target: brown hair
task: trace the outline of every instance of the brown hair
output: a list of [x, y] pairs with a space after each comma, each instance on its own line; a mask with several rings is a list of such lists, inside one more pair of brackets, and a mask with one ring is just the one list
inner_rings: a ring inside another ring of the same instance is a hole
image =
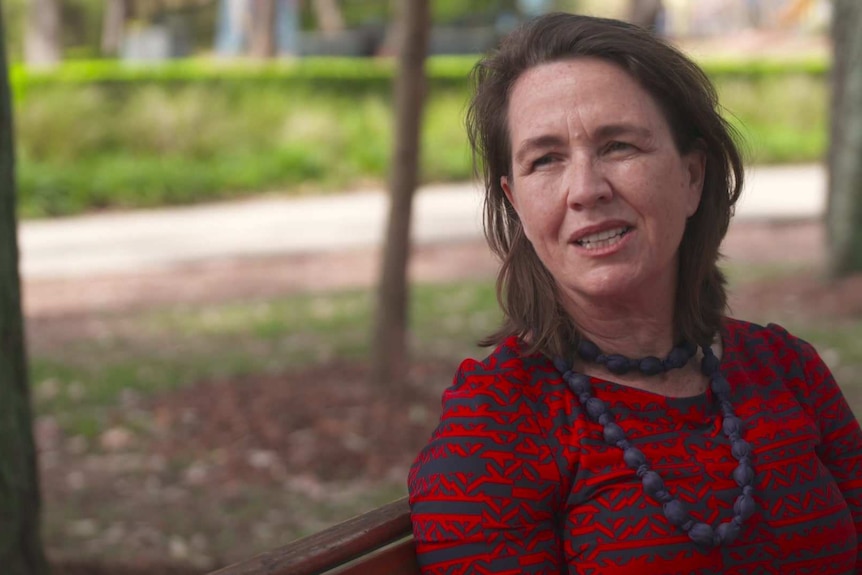
[[494, 345], [514, 334], [527, 343], [529, 353], [540, 351], [551, 356], [569, 357], [578, 337], [577, 327], [562, 308], [555, 281], [540, 261], [524, 233], [520, 220], [501, 187], [501, 177], [511, 175], [511, 145], [508, 127], [508, 107], [512, 86], [525, 71], [540, 64], [580, 57], [593, 57], [616, 64], [633, 77], [656, 101], [670, 127], [678, 152], [685, 153], [698, 146], [706, 152], [706, 166], [700, 206], [687, 222], [679, 250], [679, 268], [674, 316], [676, 337], [701, 344], [708, 343], [719, 328], [726, 306], [725, 278], [717, 265], [720, 244], [727, 230], [743, 181], [742, 158], [734, 142], [735, 131], [720, 115], [715, 89], [701, 69], [682, 53], [641, 28], [619, 21], [557, 12], [525, 23], [505, 38], [497, 50], [480, 61], [473, 70], [474, 95], [468, 109], [466, 123], [477, 172], [481, 172], [485, 188], [485, 234], [491, 248], [503, 261], [497, 280], [497, 296], [505, 316], [503, 327], [482, 341], [482, 345]]

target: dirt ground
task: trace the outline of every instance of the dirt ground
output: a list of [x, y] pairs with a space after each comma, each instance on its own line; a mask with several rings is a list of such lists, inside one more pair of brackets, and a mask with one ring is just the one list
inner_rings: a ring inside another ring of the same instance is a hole
[[[286, 486], [312, 499], [331, 482], [382, 481], [405, 477], [407, 464], [426, 439], [438, 411], [440, 383], [451, 378], [451, 366], [431, 363], [414, 365], [410, 386], [399, 397], [384, 396], [362, 384], [367, 367], [357, 363], [336, 362], [293, 373], [263, 375], [235, 380], [207, 381], [170, 393], [131, 402], [131, 408], [149, 413], [156, 425], [149, 441], [129, 453], [121, 436], [108, 438], [99, 457], [61, 446], [56, 429], [37, 426], [46, 508], [76, 488], [73, 469], [98, 467], [115, 471], [88, 475], [88, 488], [107, 497], [128, 497], [138, 486], [123, 475], [137, 471], [163, 477], [165, 461], [206, 452], [208, 459], [185, 469], [173, 496], [157, 501], [207, 521], [208, 504], [227, 504], [251, 485], [266, 488]], [[72, 280], [33, 281], [23, 284], [29, 339], [39, 345], [59, 344], [73, 337], [88, 337], [100, 328], [92, 318], [109, 310], [113, 315], [180, 302], [217, 302], [263, 298], [291, 292], [369, 286], [375, 281], [378, 254], [364, 252], [213, 262], [147, 273]], [[825, 253], [823, 228], [817, 221], [783, 222], [743, 222], [734, 224], [723, 249], [726, 259], [755, 269], [779, 266], [798, 270], [793, 276], [745, 282], [731, 297], [732, 312], [740, 318], [779, 307], [813, 315], [831, 317], [862, 314], [862, 275], [834, 283], [823, 283], [820, 272]], [[220, 553], [213, 542], [199, 544], [201, 560], [195, 561], [195, 540], [185, 542], [183, 559], [145, 556], [158, 536], [127, 525], [101, 537], [101, 545], [122, 544], [133, 549], [128, 560], [109, 563], [72, 560], [54, 554], [55, 573], [67, 575], [198, 574], [238, 558]], [[486, 278], [492, 282], [497, 265], [482, 242], [417, 247], [412, 258], [411, 278], [423, 282]], [[143, 507], [131, 510], [145, 516], [159, 511]], [[298, 477], [290, 470], [304, 470]]]
[[[132, 311], [179, 303], [195, 302], [199, 303], [254, 299], [299, 292], [332, 290], [372, 286], [377, 278], [379, 254], [371, 250], [275, 257], [218, 260], [136, 274], [108, 275], [86, 278], [29, 281], [24, 284], [24, 309], [32, 330], [44, 336], [42, 327], [56, 329], [72, 324], [79, 329], [93, 313]], [[789, 282], [782, 278], [776, 282], [763, 281], [730, 296], [734, 314], [744, 318], [747, 310], [772, 306], [799, 298], [805, 298], [808, 313], [831, 315], [848, 310], [856, 311], [862, 299], [857, 277], [830, 284], [822, 282], [822, 269], [826, 253], [824, 229], [818, 221], [748, 221], [734, 223], [724, 241], [722, 252], [726, 262], [770, 266], [794, 266], [806, 269]], [[483, 241], [414, 247], [409, 275], [414, 282], [443, 282], [468, 279], [493, 278], [497, 265]]]

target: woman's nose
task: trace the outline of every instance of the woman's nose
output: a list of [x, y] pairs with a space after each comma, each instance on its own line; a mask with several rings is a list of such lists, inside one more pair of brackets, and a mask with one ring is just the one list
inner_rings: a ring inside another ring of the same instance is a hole
[[599, 166], [591, 158], [572, 163], [566, 176], [567, 194], [567, 202], [570, 208], [577, 210], [588, 209], [598, 204], [609, 202], [613, 196], [612, 187]]

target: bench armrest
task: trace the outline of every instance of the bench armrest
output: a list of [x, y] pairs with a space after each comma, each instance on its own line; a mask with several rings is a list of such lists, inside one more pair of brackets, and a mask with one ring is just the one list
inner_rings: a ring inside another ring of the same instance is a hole
[[[264, 553], [212, 573], [211, 575], [318, 575], [355, 559], [368, 555], [380, 548], [412, 535], [412, 529], [408, 501], [406, 497], [269, 552]], [[412, 539], [392, 547], [384, 556], [391, 554], [403, 561], [406, 557], [415, 556], [412, 551]], [[380, 562], [379, 554], [370, 556], [369, 560]], [[407, 572], [416, 572], [415, 560]], [[372, 569], [366, 573], [377, 572]]]

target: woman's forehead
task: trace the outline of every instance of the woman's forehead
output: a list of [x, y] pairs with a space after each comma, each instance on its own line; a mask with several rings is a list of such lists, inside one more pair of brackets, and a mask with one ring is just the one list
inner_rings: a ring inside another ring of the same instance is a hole
[[515, 144], [521, 135], [551, 128], [561, 128], [563, 122], [571, 129], [592, 131], [610, 124], [621, 124], [639, 126], [644, 129], [656, 129], [665, 124], [663, 116], [652, 96], [627, 72], [615, 64], [596, 58], [579, 58], [553, 62], [536, 66], [524, 72], [514, 85], [509, 100], [508, 118], [509, 130]]

